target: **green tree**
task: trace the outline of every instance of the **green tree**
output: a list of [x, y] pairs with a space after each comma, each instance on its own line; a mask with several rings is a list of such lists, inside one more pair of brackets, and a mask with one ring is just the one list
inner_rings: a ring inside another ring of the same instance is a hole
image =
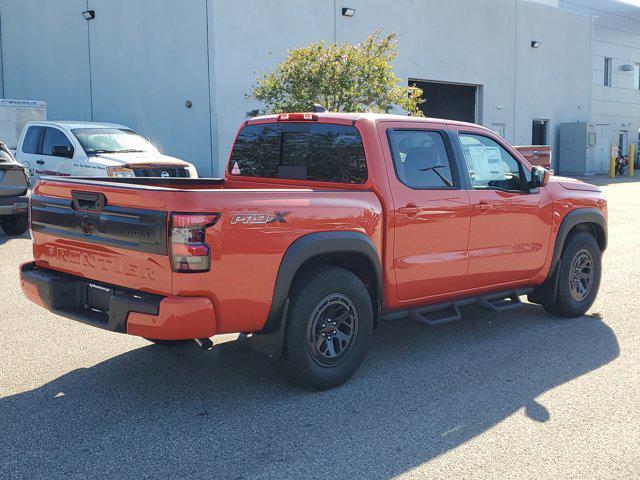
[[256, 80], [252, 93], [246, 97], [261, 102], [266, 106], [264, 112], [271, 113], [310, 111], [314, 104], [322, 104], [328, 111], [369, 112], [386, 113], [396, 106], [406, 110], [410, 115], [423, 116], [418, 106], [424, 102], [422, 89], [414, 86], [401, 86], [401, 79], [393, 72], [393, 62], [397, 55], [397, 44], [395, 32], [385, 36], [378, 31], [359, 44], [314, 42], [304, 47], [288, 51], [286, 59], [272, 70], [256, 74]]

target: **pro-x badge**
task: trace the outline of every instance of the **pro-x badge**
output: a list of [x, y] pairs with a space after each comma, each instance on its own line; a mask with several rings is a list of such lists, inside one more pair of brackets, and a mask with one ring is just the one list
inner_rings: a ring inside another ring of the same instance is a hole
[[231, 221], [231, 224], [260, 224], [283, 223], [287, 223], [285, 217], [292, 212], [286, 211], [275, 211], [273, 215], [269, 214], [234, 214]]

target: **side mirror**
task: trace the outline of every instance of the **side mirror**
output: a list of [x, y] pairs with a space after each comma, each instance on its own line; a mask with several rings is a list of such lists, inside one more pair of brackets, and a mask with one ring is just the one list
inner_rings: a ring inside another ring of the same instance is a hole
[[546, 186], [548, 184], [551, 173], [543, 167], [537, 166], [533, 166], [532, 173], [531, 182], [530, 180], [529, 186], [531, 190], [537, 189], [537, 188]]
[[65, 146], [54, 146], [52, 149], [52, 154], [53, 156], [69, 158], [73, 158], [74, 154], [74, 149], [73, 147]]

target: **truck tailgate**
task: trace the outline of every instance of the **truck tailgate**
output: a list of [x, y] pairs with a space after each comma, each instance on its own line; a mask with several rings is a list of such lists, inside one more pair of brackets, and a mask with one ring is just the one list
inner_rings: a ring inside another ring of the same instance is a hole
[[137, 194], [121, 186], [113, 187], [46, 181], [38, 184], [31, 200], [31, 215], [34, 256], [37, 265], [94, 280], [152, 293], [170, 294], [172, 285], [171, 267], [167, 249], [167, 228], [168, 218], [167, 207], [171, 200], [173, 193], [169, 191], [149, 196]]

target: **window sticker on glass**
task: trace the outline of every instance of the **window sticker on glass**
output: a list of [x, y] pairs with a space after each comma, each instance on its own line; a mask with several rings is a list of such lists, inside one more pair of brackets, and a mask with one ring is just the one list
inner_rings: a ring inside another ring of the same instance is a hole
[[501, 155], [499, 148], [482, 145], [464, 147], [466, 157], [470, 160], [473, 167], [474, 177], [476, 181], [483, 181], [492, 180], [498, 178], [504, 178], [505, 173]]
[[485, 146], [485, 152], [487, 157], [487, 161], [490, 168], [491, 174], [490, 172], [491, 178], [501, 177], [504, 178], [505, 174], [505, 167], [503, 163], [501, 153], [499, 148], [495, 147]]

